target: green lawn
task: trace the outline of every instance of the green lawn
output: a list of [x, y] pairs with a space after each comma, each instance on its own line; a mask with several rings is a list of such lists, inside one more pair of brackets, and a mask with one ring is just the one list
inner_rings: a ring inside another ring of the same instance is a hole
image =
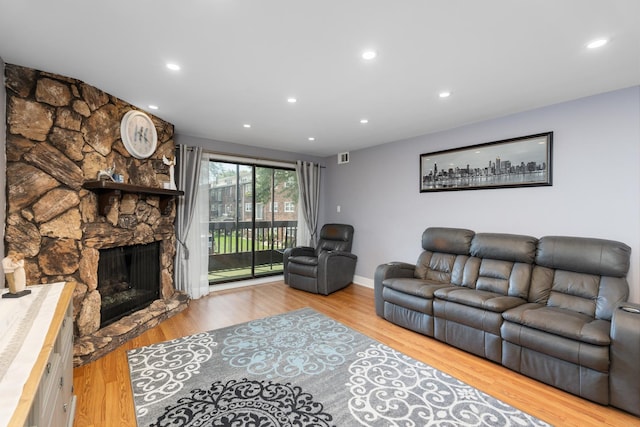
[[[238, 244], [240, 248], [240, 252], [250, 252], [252, 249], [253, 241], [243, 237], [237, 239], [233, 236], [226, 236], [222, 235], [215, 238], [215, 253], [221, 254], [236, 253]], [[257, 251], [270, 249], [270, 242], [258, 241], [256, 247]]]
[[[238, 268], [236, 269], [230, 269], [217, 271], [208, 273], [208, 278], [210, 283], [214, 284], [217, 282], [223, 282], [232, 279], [251, 276], [251, 268]], [[277, 264], [256, 266], [255, 271], [256, 276], [258, 276], [270, 273], [279, 273], [283, 271], [283, 263]]]

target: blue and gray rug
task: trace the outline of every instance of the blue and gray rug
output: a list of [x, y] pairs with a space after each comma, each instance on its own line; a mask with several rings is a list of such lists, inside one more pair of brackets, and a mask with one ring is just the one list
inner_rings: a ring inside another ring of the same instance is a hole
[[547, 424], [500, 401], [446, 374], [375, 341], [309, 308], [300, 310], [128, 351], [128, 358], [138, 426], [410, 426], [543, 426]]

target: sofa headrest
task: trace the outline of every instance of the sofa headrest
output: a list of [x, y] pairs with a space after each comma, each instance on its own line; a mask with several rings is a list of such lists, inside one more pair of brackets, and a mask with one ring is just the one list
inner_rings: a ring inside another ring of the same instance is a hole
[[536, 253], [536, 247], [538, 240], [534, 237], [524, 235], [520, 235], [499, 233], [476, 233], [473, 239], [471, 247], [471, 255], [476, 257], [483, 258], [525, 263], [530, 264], [534, 262]]
[[536, 258], [536, 264], [546, 267], [588, 274], [616, 277], [625, 277], [629, 269], [631, 248], [623, 243], [609, 240], [590, 238], [558, 236], [545, 236], [540, 239], [538, 246]]
[[423, 232], [422, 239], [422, 248], [427, 251], [438, 252], [462, 255], [468, 255], [472, 239], [474, 235], [473, 231], [465, 229], [438, 227], [430, 227]]

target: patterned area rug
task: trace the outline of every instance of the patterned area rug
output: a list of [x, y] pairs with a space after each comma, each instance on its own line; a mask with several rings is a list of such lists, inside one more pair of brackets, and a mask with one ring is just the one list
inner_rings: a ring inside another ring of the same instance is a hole
[[546, 426], [549, 425], [500, 401], [450, 376], [367, 337], [309, 308], [300, 310], [128, 351], [128, 358], [138, 426], [454, 426]]

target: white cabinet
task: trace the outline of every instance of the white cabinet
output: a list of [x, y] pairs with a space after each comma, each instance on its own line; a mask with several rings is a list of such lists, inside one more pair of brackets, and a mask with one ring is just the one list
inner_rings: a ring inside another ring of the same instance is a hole
[[75, 408], [75, 397], [73, 393], [73, 330], [72, 305], [69, 303], [51, 353], [46, 365], [32, 406], [25, 427], [72, 427]]
[[[72, 296], [75, 283], [60, 283], [49, 285], [41, 285], [53, 287], [45, 292], [34, 286], [33, 291], [35, 306], [39, 293], [47, 294], [47, 298], [43, 297], [36, 308], [27, 305], [26, 299], [19, 304], [25, 305], [25, 310], [36, 313], [35, 321], [14, 321], [16, 330], [30, 331], [15, 335], [23, 336], [25, 340], [15, 358], [17, 362], [12, 365], [10, 372], [13, 377], [22, 370], [23, 379], [8, 378], [6, 374], [0, 386], [5, 394], [11, 387], [15, 387], [16, 402], [13, 411], [9, 413], [8, 427], [72, 427], [75, 410], [75, 397], [73, 393], [73, 316]], [[3, 308], [13, 308], [16, 315], [23, 314], [20, 310], [15, 309], [16, 305], [10, 307], [8, 300]], [[37, 339], [32, 339], [32, 335], [38, 335]], [[36, 356], [31, 358], [24, 354]], [[27, 365], [26, 359], [31, 360]], [[25, 319], [31, 318], [25, 315]]]

